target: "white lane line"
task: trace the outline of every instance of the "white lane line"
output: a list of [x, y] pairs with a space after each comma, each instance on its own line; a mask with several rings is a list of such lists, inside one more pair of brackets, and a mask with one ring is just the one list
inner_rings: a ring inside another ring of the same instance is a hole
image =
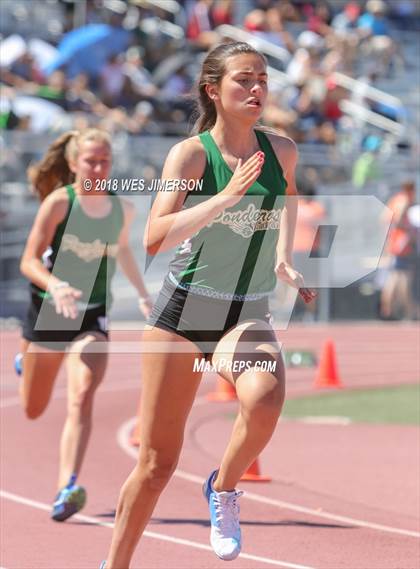
[[[244, 497], [255, 501], [290, 510], [311, 515], [322, 518], [365, 527], [376, 530], [411, 537], [420, 538], [420, 532], [419, 532], [377, 524], [353, 518], [338, 515], [325, 511], [320, 511], [295, 504], [270, 498], [247, 491]], [[122, 424], [117, 435], [118, 443], [124, 451], [135, 459], [137, 459], [137, 450], [132, 447], [128, 442], [130, 433], [136, 421], [135, 417]], [[132, 380], [115, 384], [105, 385], [100, 388], [100, 392], [110, 392], [133, 388], [137, 388], [137, 383]], [[199, 484], [203, 484], [203, 479], [193, 474], [177, 469], [174, 475], [182, 479]], [[0, 401], [0, 408], [6, 408], [19, 405], [19, 397], [10, 397]], [[66, 396], [66, 389], [60, 389], [55, 392], [54, 398], [61, 398]], [[208, 402], [204, 396], [196, 398], [194, 405], [202, 405]]]
[[[367, 528], [379, 531], [411, 537], [420, 538], [420, 532], [412, 531], [374, 523], [363, 520], [335, 514], [326, 511], [322, 511], [279, 500], [270, 498], [254, 493], [246, 491], [243, 498], [277, 507], [326, 519]], [[129, 442], [130, 435], [137, 418], [133, 418], [122, 424], [117, 434], [117, 440], [119, 445], [127, 454], [136, 459], [138, 455], [138, 449], [131, 446]], [[182, 479], [202, 485], [205, 480], [200, 477], [176, 468], [174, 475]]]
[[[208, 545], [195, 541], [178, 538], [168, 535], [146, 530], [143, 535], [150, 538], [173, 543], [207, 551], [213, 552], [212, 548]], [[29, 499], [24, 497], [4, 490], [0, 490], [0, 497], [16, 503], [37, 509], [50, 512], [51, 505]], [[315, 569], [314, 567], [282, 561], [265, 557], [242, 553], [238, 557], [289, 569]], [[76, 514], [71, 518], [79, 520], [92, 525], [113, 529], [114, 524], [110, 522], [103, 522], [97, 518], [80, 514]]]
[[[305, 416], [303, 417], [294, 419], [297, 422], [301, 422], [306, 424], [327, 425], [347, 426], [353, 423], [350, 418], [343, 416]], [[294, 420], [290, 418], [289, 418], [289, 420]]]

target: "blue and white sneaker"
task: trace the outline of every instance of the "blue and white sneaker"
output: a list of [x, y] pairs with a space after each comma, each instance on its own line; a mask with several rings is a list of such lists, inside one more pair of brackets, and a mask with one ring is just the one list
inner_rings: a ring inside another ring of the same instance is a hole
[[106, 569], [106, 560], [105, 560], [103, 561], [102, 562], [100, 566], [99, 569]]
[[237, 499], [244, 493], [241, 491], [232, 491], [216, 492], [213, 488], [213, 482], [217, 473], [217, 469], [210, 474], [203, 486], [203, 493], [209, 505], [211, 527], [210, 542], [213, 549], [217, 556], [223, 560], [232, 560], [238, 557], [241, 550], [241, 531], [239, 523], [239, 506]]
[[75, 484], [76, 476], [73, 474], [67, 486], [62, 489], [58, 494], [53, 505], [53, 509], [50, 517], [55, 521], [62, 522], [82, 509], [86, 502], [86, 492], [84, 488]]
[[21, 376], [23, 371], [23, 354], [19, 352], [19, 353], [16, 354], [14, 361], [14, 367], [15, 371], [18, 376]]

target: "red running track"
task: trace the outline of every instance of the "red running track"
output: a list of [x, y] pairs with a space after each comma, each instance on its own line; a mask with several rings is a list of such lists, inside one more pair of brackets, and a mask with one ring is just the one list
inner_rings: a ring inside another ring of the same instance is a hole
[[[270, 484], [242, 483], [241, 518], [244, 539], [243, 556], [228, 565], [233, 568], [304, 567], [327, 569], [416, 569], [420, 566], [419, 499], [419, 432], [416, 427], [356, 424], [345, 425], [317, 425], [282, 420], [271, 442], [260, 459], [262, 470], [274, 478]], [[62, 525], [49, 521], [50, 506], [55, 494], [58, 442], [65, 411], [64, 378], [60, 375], [53, 400], [44, 416], [33, 422], [24, 419], [17, 400], [17, 383], [11, 363], [18, 339], [18, 332], [4, 332], [2, 336], [1, 489], [1, 567], [8, 569], [96, 569], [108, 548], [114, 509], [120, 487], [134, 463], [135, 450], [126, 444], [141, 387], [137, 354], [112, 354], [105, 382], [97, 395], [92, 439], [80, 481], [88, 489], [88, 504], [82, 512]], [[214, 377], [206, 376], [188, 423], [184, 448], [178, 470], [162, 497], [133, 560], [133, 569], [208, 569], [227, 566], [210, 551], [208, 544], [209, 532], [207, 511], [199, 483], [218, 462], [229, 435], [236, 404], [207, 403], [203, 394], [213, 389]], [[319, 350], [327, 336], [335, 339], [342, 380], [348, 388], [412, 382], [418, 380], [418, 329], [413, 326], [342, 326], [293, 327], [280, 334], [287, 349], [298, 347]], [[288, 396], [311, 391], [314, 370], [288, 370]], [[135, 342], [139, 333], [119, 333], [114, 336], [121, 341]]]

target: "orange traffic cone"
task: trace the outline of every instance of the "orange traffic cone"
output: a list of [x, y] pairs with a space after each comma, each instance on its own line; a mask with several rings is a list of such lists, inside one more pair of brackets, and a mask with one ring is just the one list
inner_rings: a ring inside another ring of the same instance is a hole
[[140, 407], [141, 403], [139, 402], [138, 410], [136, 420], [136, 422], [130, 436], [130, 444], [133, 446], [137, 446], [137, 448], [140, 444], [140, 427], [139, 423], [140, 423], [139, 419], [140, 413]]
[[271, 477], [265, 476], [260, 474], [259, 462], [258, 457], [248, 468], [241, 478], [240, 480], [243, 481], [267, 482], [272, 481]]
[[335, 348], [333, 340], [330, 339], [325, 342], [320, 359], [317, 375], [315, 379], [314, 386], [316, 388], [339, 388], [343, 387], [339, 376], [336, 358]]
[[230, 382], [224, 379], [218, 375], [216, 387], [216, 391], [207, 394], [207, 399], [210, 401], [220, 402], [236, 400], [236, 391]]

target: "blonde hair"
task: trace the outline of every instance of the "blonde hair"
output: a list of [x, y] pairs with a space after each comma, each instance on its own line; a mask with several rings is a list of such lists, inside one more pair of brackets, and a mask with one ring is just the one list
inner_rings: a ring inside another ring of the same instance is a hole
[[111, 147], [111, 140], [109, 134], [104, 131], [94, 128], [89, 128], [82, 131], [70, 131], [65, 133], [55, 140], [49, 147], [41, 161], [30, 166], [27, 171], [28, 177], [34, 191], [42, 202], [51, 192], [60, 187], [74, 182], [74, 173], [70, 170], [69, 161], [76, 159], [81, 145], [86, 142], [90, 141], [103, 142]]

